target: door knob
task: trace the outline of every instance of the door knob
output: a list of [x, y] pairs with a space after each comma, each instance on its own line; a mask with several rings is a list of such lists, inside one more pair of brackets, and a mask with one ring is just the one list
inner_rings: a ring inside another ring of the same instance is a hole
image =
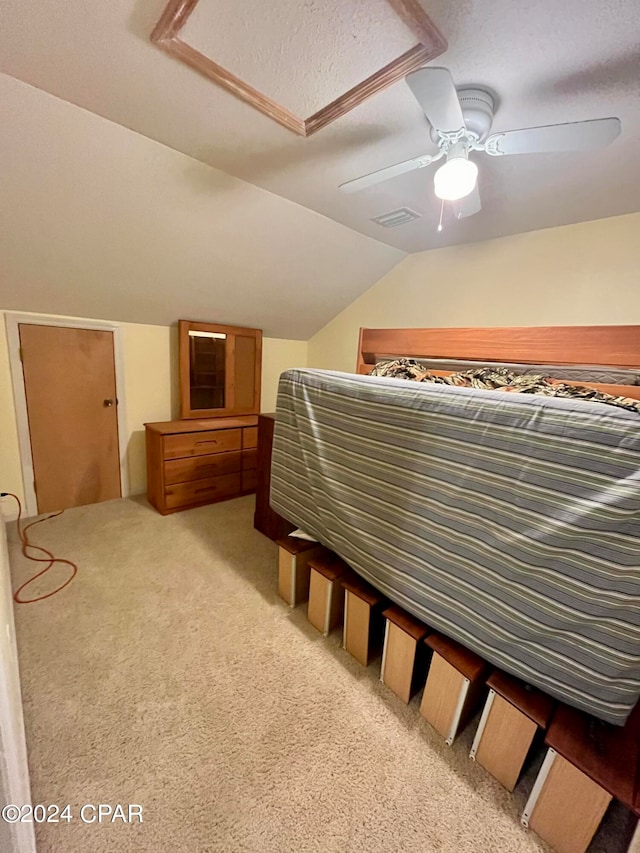
[[104, 399], [103, 404], [104, 407], [112, 407], [114, 404], [114, 400], [110, 398], [106, 398], [108, 399]]

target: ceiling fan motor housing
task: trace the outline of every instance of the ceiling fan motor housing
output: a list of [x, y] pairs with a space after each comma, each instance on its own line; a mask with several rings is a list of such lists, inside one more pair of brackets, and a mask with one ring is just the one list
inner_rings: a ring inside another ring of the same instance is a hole
[[468, 133], [478, 140], [483, 140], [488, 134], [492, 125], [494, 114], [494, 101], [491, 95], [482, 89], [470, 88], [463, 88], [457, 90]]

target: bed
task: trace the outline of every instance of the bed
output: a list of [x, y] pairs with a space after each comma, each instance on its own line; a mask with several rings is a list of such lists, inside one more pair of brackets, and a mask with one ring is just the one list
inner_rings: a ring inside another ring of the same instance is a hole
[[624, 724], [640, 693], [640, 413], [596, 402], [418, 383], [367, 375], [377, 362], [405, 356], [427, 362], [430, 371], [444, 376], [469, 363], [508, 363], [522, 369], [553, 366], [553, 376], [640, 401], [640, 327], [636, 326], [361, 330], [356, 375], [303, 369], [284, 372], [280, 381], [272, 462], [271, 503], [274, 509], [343, 557], [358, 573], [400, 606], [496, 665], [565, 702], [611, 723]]

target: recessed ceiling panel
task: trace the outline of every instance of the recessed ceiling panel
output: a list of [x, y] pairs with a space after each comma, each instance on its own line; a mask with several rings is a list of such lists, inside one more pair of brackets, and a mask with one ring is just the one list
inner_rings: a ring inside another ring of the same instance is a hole
[[280, 0], [264, 4], [256, 0], [179, 0], [170, 0], [151, 34], [152, 42], [287, 128], [302, 136], [308, 137], [446, 50], [446, 41], [417, 0], [307, 0], [297, 5]]
[[200, 0], [181, 31], [180, 39], [290, 111], [302, 117], [311, 115], [416, 45], [416, 35], [394, 10], [387, 0], [305, 0], [298, 2], [282, 0]]

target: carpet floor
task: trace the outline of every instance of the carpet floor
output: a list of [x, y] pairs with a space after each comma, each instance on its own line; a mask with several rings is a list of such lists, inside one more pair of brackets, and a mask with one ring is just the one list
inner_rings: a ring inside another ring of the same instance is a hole
[[[252, 529], [253, 499], [243, 498], [161, 518], [141, 497], [74, 509], [33, 529], [31, 539], [78, 563], [79, 575], [64, 592], [40, 603], [15, 608], [34, 803], [70, 804], [72, 820], [36, 826], [39, 853], [171, 852], [330, 853], [398, 851], [404, 853], [528, 853], [549, 850], [539, 838], [521, 827], [518, 820], [540, 759], [528, 770], [512, 796], [468, 757], [475, 723], [449, 748], [418, 713], [419, 695], [407, 707], [379, 682], [379, 661], [364, 669], [341, 648], [339, 631], [324, 639], [307, 623], [304, 605], [292, 611], [277, 597], [276, 545]], [[144, 823], [82, 823], [81, 805], [141, 804]], [[595, 853], [622, 851], [628, 826], [626, 813], [612, 809], [590, 849]], [[33, 573], [35, 564], [23, 560], [12, 529], [13, 588]], [[49, 589], [64, 575], [64, 566], [30, 588], [31, 594]]]

